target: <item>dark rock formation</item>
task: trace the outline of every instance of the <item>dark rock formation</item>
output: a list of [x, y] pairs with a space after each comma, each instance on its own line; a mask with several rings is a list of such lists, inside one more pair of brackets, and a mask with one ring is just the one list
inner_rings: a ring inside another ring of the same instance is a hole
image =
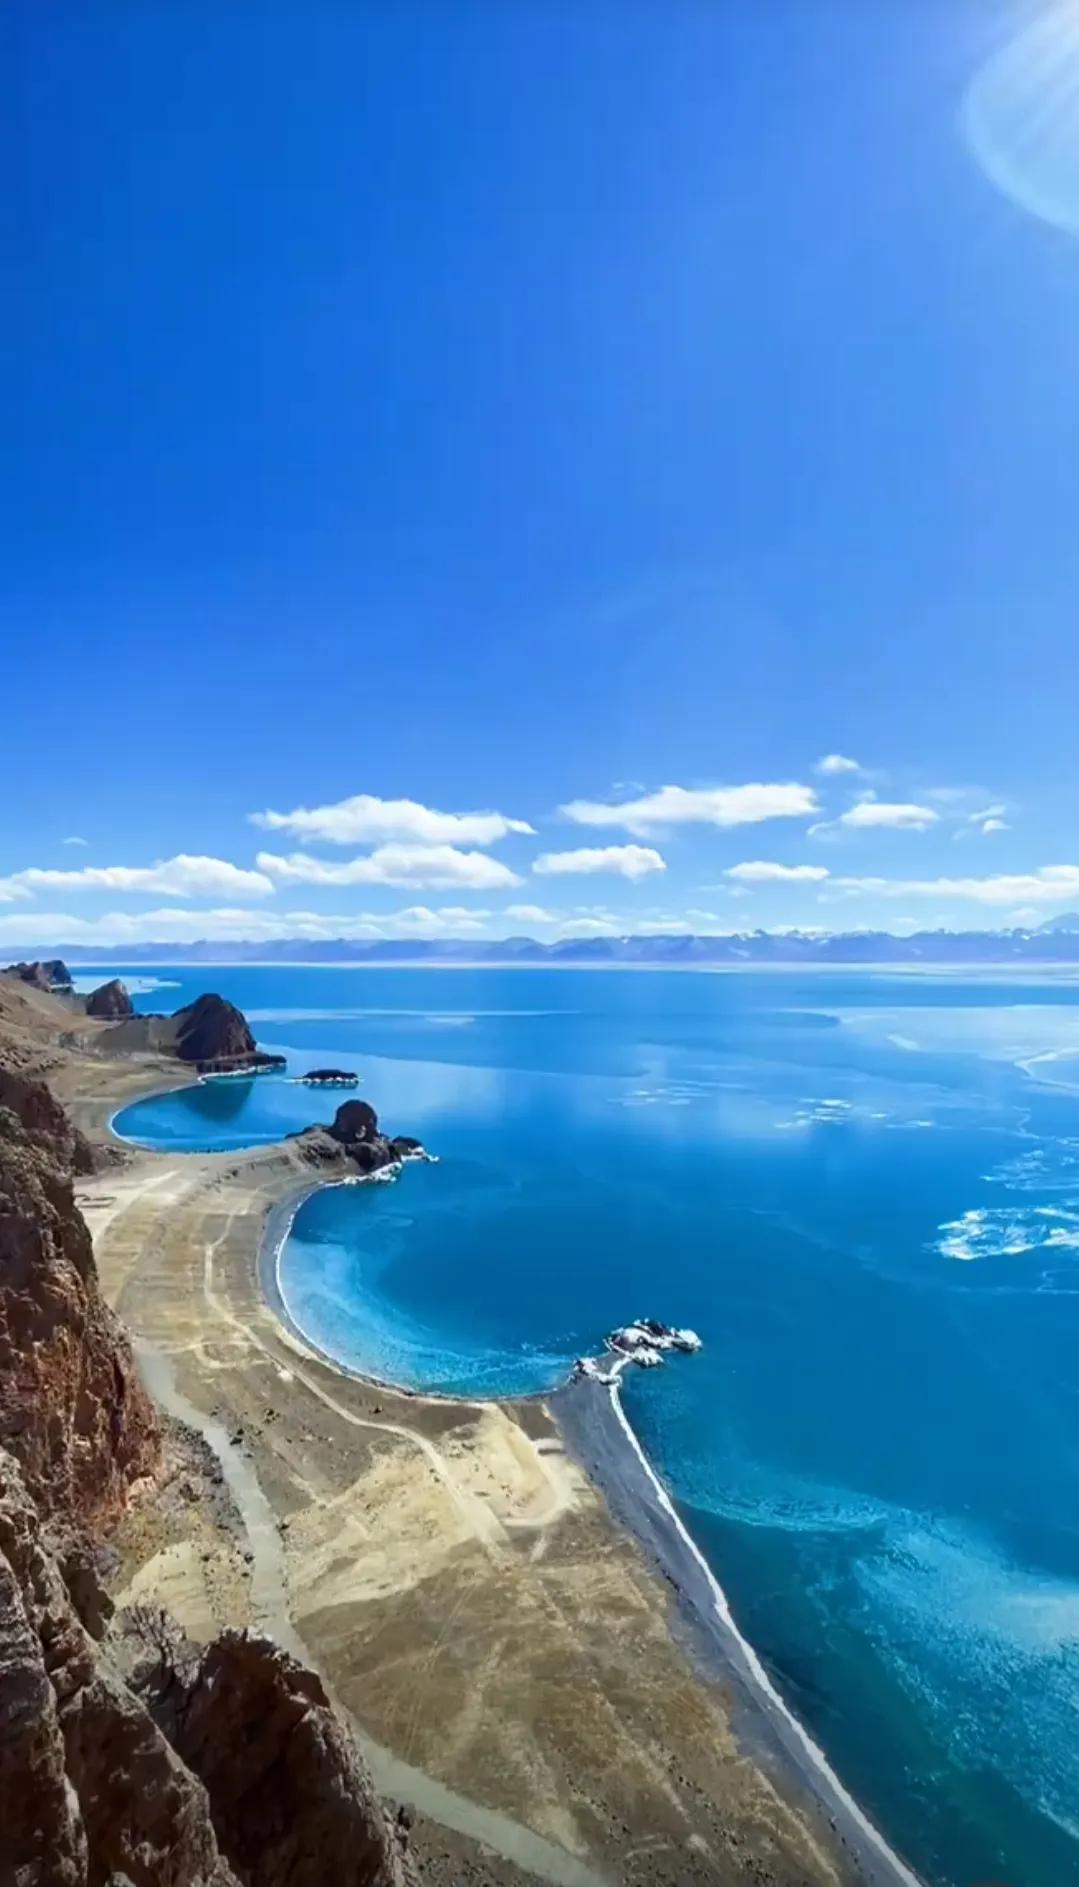
[[18, 1458], [31, 1494], [46, 1515], [57, 1513], [91, 1527], [105, 1523], [121, 1509], [130, 1481], [152, 1471], [157, 1461], [159, 1424], [136, 1374], [127, 1338], [100, 1295], [89, 1233], [73, 1199], [71, 1163], [85, 1145], [43, 1084], [0, 1073], [0, 1442]]
[[98, 987], [87, 997], [86, 1008], [87, 1015], [98, 1019], [117, 1020], [131, 1016], [136, 1013], [128, 991], [121, 979], [114, 979]]
[[64, 1171], [84, 1175], [94, 1170], [93, 1151], [82, 1133], [74, 1127], [64, 1109], [43, 1081], [19, 1074], [0, 1066], [0, 1109], [11, 1112], [48, 1159]]
[[148, 1887], [237, 1887], [237, 1877], [220, 1855], [205, 1790], [177, 1756], [151, 1716], [80, 1622], [40, 1515], [13, 1457], [0, 1449], [0, 1816], [0, 1880], [30, 1887], [94, 1887], [118, 1872]]
[[32, 986], [47, 992], [70, 992], [72, 988], [71, 974], [62, 960], [43, 960], [21, 961], [8, 966], [7, 973]]
[[367, 1143], [377, 1138], [379, 1134], [377, 1113], [370, 1104], [361, 1100], [353, 1100], [341, 1104], [336, 1111], [334, 1122], [327, 1130], [334, 1139], [351, 1148], [362, 1143]]
[[207, 1789], [218, 1842], [242, 1882], [260, 1887], [318, 1887], [347, 1882], [349, 1887], [406, 1887], [414, 1878], [393, 1823], [377, 1804], [369, 1772], [330, 1705], [320, 1680], [265, 1638], [229, 1630], [208, 1647], [185, 1672], [182, 1658], [163, 1670], [160, 1662], [140, 1688], [174, 1748]]
[[205, 993], [172, 1015], [176, 1028], [176, 1051], [181, 1059], [198, 1062], [213, 1060], [239, 1061], [253, 1057], [257, 1051], [255, 1039], [241, 1011], [234, 1005], [215, 993]]
[[367, 1176], [408, 1159], [424, 1157], [422, 1143], [412, 1137], [402, 1136], [391, 1139], [380, 1130], [376, 1112], [367, 1101], [351, 1100], [338, 1106], [333, 1124], [311, 1128], [296, 1136], [304, 1158], [312, 1165], [329, 1166], [345, 1163], [354, 1172]]
[[284, 1059], [259, 1052], [254, 1037], [241, 1010], [216, 993], [206, 993], [172, 1015], [174, 1051], [180, 1059], [196, 1064], [202, 1072], [218, 1071], [225, 1072], [237, 1069], [284, 1066]]
[[297, 1078], [301, 1084], [316, 1086], [346, 1086], [350, 1087], [358, 1085], [359, 1078], [356, 1072], [332, 1068], [311, 1069]]

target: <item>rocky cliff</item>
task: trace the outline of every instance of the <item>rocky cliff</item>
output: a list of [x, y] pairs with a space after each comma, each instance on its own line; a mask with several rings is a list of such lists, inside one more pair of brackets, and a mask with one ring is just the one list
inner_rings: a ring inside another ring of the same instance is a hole
[[118, 1020], [131, 1016], [135, 1013], [130, 994], [121, 979], [113, 979], [97, 987], [86, 999], [86, 1015], [99, 1019]]
[[127, 1338], [99, 1293], [89, 1234], [73, 1197], [72, 1168], [90, 1152], [44, 1084], [0, 1069], [0, 1887], [241, 1887], [414, 1887], [403, 1835], [382, 1811], [365, 1768], [316, 1677], [265, 1640], [231, 1632], [205, 1649], [187, 1645], [167, 1615], [142, 1608], [116, 1616], [98, 1580], [96, 1544], [136, 1487], [158, 1468], [159, 1420], [134, 1371]]
[[33, 987], [48, 992], [71, 992], [72, 980], [70, 972], [62, 959], [44, 960], [21, 961], [7, 966], [6, 973]]
[[137, 1377], [126, 1337], [99, 1293], [89, 1233], [74, 1200], [71, 1174], [87, 1168], [91, 1152], [43, 1083], [0, 1070], [0, 1442], [18, 1458], [31, 1495], [45, 1513], [94, 1528], [107, 1523], [123, 1505], [131, 1482], [155, 1468], [159, 1429], [153, 1408]]

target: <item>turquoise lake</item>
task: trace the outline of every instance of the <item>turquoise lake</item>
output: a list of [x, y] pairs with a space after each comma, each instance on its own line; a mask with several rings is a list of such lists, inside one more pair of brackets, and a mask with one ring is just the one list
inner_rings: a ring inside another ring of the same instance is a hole
[[[331, 1060], [355, 1068], [388, 1131], [419, 1134], [440, 1163], [407, 1168], [395, 1186], [325, 1188], [302, 1206], [280, 1261], [281, 1288], [292, 1315], [318, 1345], [353, 1366], [415, 1386], [482, 1395], [549, 1387], [614, 1324], [648, 1313], [701, 1331], [704, 1354], [626, 1380], [626, 1409], [778, 1685], [888, 1837], [935, 1887], [1062, 1887], [1079, 1882], [1079, 982], [932, 974], [351, 970], [300, 968], [136, 969], [116, 972], [164, 985], [138, 991], [137, 1007], [170, 1009], [213, 987], [245, 1009], [262, 1046], [287, 1052], [291, 1073]], [[167, 1151], [252, 1145], [329, 1116], [340, 1097], [263, 1077], [210, 1083], [125, 1109], [118, 1131]]]

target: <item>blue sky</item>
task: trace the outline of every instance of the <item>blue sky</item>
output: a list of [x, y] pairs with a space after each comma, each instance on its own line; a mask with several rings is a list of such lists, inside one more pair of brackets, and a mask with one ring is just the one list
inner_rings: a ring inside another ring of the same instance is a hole
[[1079, 904], [1079, 774], [1074, 763], [1079, 645], [1079, 9], [849, 0], [574, 5], [68, 4], [13, 0], [6, 13], [4, 386], [3, 677], [0, 951], [25, 944], [281, 935], [456, 934], [1030, 921]]

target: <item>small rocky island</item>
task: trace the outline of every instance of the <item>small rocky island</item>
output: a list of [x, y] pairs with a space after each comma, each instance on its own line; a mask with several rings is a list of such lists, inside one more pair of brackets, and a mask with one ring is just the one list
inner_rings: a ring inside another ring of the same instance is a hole
[[298, 1084], [319, 1087], [352, 1088], [359, 1085], [359, 1076], [352, 1071], [330, 1068], [312, 1069], [296, 1077]]
[[607, 1335], [606, 1344], [609, 1353], [613, 1353], [614, 1361], [605, 1370], [601, 1359], [586, 1357], [578, 1359], [573, 1372], [573, 1377], [588, 1376], [609, 1384], [616, 1383], [623, 1369], [630, 1363], [642, 1368], [654, 1368], [662, 1365], [666, 1354], [673, 1351], [688, 1354], [699, 1352], [703, 1346], [700, 1336], [691, 1329], [671, 1326], [653, 1318], [645, 1318], [617, 1328]]

